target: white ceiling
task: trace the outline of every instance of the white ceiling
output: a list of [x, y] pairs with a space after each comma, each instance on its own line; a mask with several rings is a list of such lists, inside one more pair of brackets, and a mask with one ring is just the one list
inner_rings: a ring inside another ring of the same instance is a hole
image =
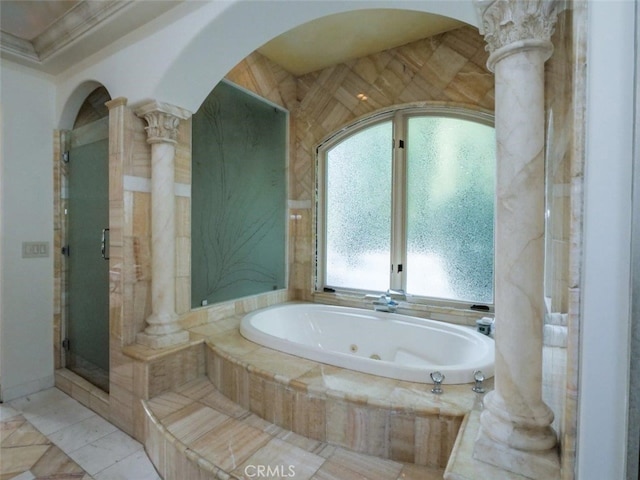
[[41, 34], [50, 26], [75, 6], [81, 0], [62, 0], [58, 1], [38, 0], [2, 0], [0, 7], [0, 30], [27, 41], [33, 41], [37, 36]]
[[361, 57], [399, 46], [462, 26], [462, 22], [449, 18], [417, 11], [379, 9], [354, 11], [323, 17], [295, 28], [275, 38], [257, 50], [294, 75], [301, 75], [349, 60]]
[[[98, 51], [126, 33], [157, 17], [182, 2], [173, 0], [134, 1], [115, 0], [0, 0], [0, 52], [3, 56], [50, 73], [58, 73], [90, 54]], [[294, 75], [300, 75], [351, 59], [378, 52], [459, 27], [463, 23], [449, 18], [415, 11], [380, 9], [355, 11], [324, 17], [300, 26], [275, 38], [261, 47], [259, 51]]]

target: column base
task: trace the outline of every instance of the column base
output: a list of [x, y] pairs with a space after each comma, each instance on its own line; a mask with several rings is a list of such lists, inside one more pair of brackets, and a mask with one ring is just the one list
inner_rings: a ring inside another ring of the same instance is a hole
[[556, 447], [545, 451], [535, 452], [518, 450], [494, 441], [484, 434], [481, 426], [476, 439], [473, 454], [474, 459], [526, 477], [535, 480], [546, 480], [559, 478], [560, 474], [560, 462], [558, 452]]
[[138, 333], [136, 336], [136, 343], [144, 345], [154, 349], [157, 349], [169, 347], [185, 343], [189, 341], [189, 332], [182, 330], [174, 333], [161, 335], [151, 335], [144, 332]]

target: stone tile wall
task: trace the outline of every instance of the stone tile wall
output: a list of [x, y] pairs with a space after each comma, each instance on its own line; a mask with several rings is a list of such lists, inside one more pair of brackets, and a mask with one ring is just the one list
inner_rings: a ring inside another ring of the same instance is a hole
[[[314, 249], [315, 148], [331, 133], [363, 116], [401, 104], [453, 104], [490, 112], [494, 104], [494, 76], [484, 67], [488, 56], [483, 38], [472, 27], [463, 27], [431, 38], [341, 64], [296, 78], [256, 51], [242, 61], [227, 75], [227, 79], [289, 110], [290, 114], [289, 189], [289, 291], [281, 291], [194, 310], [190, 309], [190, 237], [191, 121], [181, 121], [175, 159], [177, 248], [176, 305], [183, 327], [190, 328], [254, 309], [293, 299], [312, 300]], [[145, 320], [150, 312], [150, 146], [146, 143], [145, 122], [134, 115], [124, 98], [110, 101], [110, 198], [111, 257], [110, 269], [111, 391], [109, 397], [110, 420], [129, 433], [134, 433], [135, 417], [143, 418], [133, 384], [137, 360], [122, 351], [145, 326]], [[549, 160], [553, 162], [554, 202], [553, 218], [555, 246], [553, 286], [555, 306], [570, 309], [573, 276], [567, 264], [576, 264], [575, 250], [567, 250], [575, 241], [576, 225], [567, 226], [570, 219], [576, 217], [576, 199], [566, 194], [581, 178], [575, 134], [570, 118], [578, 111], [569, 94], [573, 80], [567, 66], [577, 50], [567, 37], [571, 36], [566, 28], [554, 36], [556, 51], [548, 67], [549, 109], [553, 111], [553, 123], [548, 130], [553, 133]], [[64, 316], [63, 260], [56, 256], [55, 355], [56, 368], [63, 365], [59, 344]], [[59, 162], [55, 161], [54, 173], [56, 189], [54, 251], [59, 251], [64, 233], [60, 212], [64, 205], [64, 177]], [[65, 132], [56, 132], [54, 144], [58, 155]], [[569, 354], [569, 368], [575, 368], [573, 357]], [[170, 354], [166, 365], [177, 364]], [[358, 94], [365, 94], [368, 100], [359, 100]]]

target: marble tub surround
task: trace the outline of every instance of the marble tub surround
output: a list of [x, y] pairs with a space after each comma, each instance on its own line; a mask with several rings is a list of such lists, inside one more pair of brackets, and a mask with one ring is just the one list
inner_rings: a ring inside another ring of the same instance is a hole
[[487, 66], [495, 73], [496, 93], [495, 123], [497, 142], [497, 159], [495, 239], [495, 299], [496, 337], [495, 390], [487, 395], [474, 450], [474, 458], [531, 478], [549, 479], [558, 475], [560, 466], [556, 446], [556, 434], [551, 427], [554, 412], [542, 401], [542, 326], [544, 318], [544, 217], [545, 195], [544, 156], [544, 64], [554, 50], [550, 39], [556, 20], [556, 1], [530, 1], [498, 0], [490, 3], [477, 1], [483, 30], [490, 54]]
[[[250, 479], [258, 466], [275, 468], [284, 467], [284, 473], [293, 472], [292, 478], [319, 480], [353, 480], [365, 478], [369, 480], [442, 480], [443, 469], [434, 468], [373, 457], [354, 452], [314, 439], [310, 439], [268, 422], [233, 402], [219, 392], [206, 377], [202, 377], [145, 402], [147, 429], [146, 450], [164, 480], [181, 480], [187, 478], [216, 479]], [[281, 478], [273, 475], [266, 478]]]
[[[206, 335], [207, 375], [213, 385], [227, 398], [266, 421], [309, 438], [377, 457], [439, 468], [445, 468], [464, 415], [474, 407], [479, 408], [482, 397], [471, 390], [471, 385], [445, 385], [442, 396], [431, 393], [431, 385], [394, 380], [331, 366], [296, 357], [266, 348], [244, 339], [236, 328], [222, 332], [211, 332], [212, 326], [202, 326], [190, 331], [192, 335]], [[490, 379], [485, 386], [489, 390], [493, 384]]]
[[175, 176], [174, 167], [179, 120], [187, 120], [191, 113], [181, 108], [155, 101], [151, 101], [135, 109], [135, 113], [147, 121], [147, 141], [151, 146], [151, 197], [152, 279], [151, 283], [152, 297], [152, 314], [146, 319], [147, 328], [136, 336], [136, 342], [155, 348], [160, 348], [187, 342], [188, 333], [180, 328], [176, 311], [175, 279], [176, 271], [176, 237], [174, 183]]

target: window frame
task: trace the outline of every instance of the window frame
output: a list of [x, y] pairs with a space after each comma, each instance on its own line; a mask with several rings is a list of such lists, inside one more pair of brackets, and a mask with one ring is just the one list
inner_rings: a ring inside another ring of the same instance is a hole
[[[392, 186], [390, 248], [391, 271], [389, 277], [389, 289], [406, 292], [406, 267], [399, 273], [397, 265], [406, 265], [407, 247], [407, 156], [405, 147], [400, 147], [400, 141], [406, 143], [409, 118], [429, 116], [453, 118], [475, 122], [495, 128], [494, 116], [491, 112], [470, 108], [466, 106], [435, 104], [437, 105], [402, 106], [374, 113], [350, 123], [325, 138], [316, 148], [315, 235], [315, 254], [314, 291], [349, 295], [378, 295], [384, 292], [334, 286], [326, 284], [327, 269], [326, 254], [327, 234], [326, 227], [327, 153], [335, 146], [352, 136], [368, 128], [387, 121], [391, 121], [393, 142], [392, 159], [392, 184], [402, 183], [402, 187]], [[435, 305], [445, 307], [469, 309], [476, 305], [483, 305], [493, 312], [493, 303], [475, 304], [469, 301], [414, 295], [409, 293], [406, 300], [411, 303]], [[494, 294], [495, 292], [495, 268], [494, 269]], [[493, 259], [495, 265], [495, 247]]]

